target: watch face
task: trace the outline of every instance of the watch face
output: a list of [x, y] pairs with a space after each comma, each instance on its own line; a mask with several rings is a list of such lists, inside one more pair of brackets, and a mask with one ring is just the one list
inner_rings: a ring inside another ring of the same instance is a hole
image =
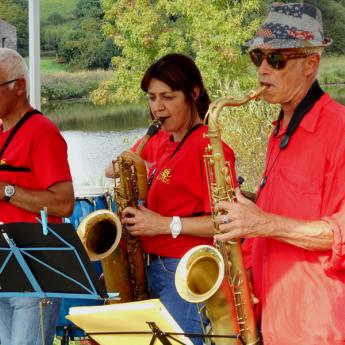
[[174, 216], [172, 222], [170, 224], [170, 228], [172, 237], [175, 238], [181, 233], [182, 227], [181, 221], [179, 217], [175, 216], [177, 217]]
[[175, 233], [180, 231], [180, 226], [179, 222], [175, 222], [172, 224], [173, 232], [175, 232]]

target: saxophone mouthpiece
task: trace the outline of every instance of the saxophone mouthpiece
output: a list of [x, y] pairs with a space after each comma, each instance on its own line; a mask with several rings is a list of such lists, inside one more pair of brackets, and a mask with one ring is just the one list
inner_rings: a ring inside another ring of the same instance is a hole
[[253, 99], [257, 101], [258, 100], [260, 99], [263, 93], [268, 87], [269, 86], [265, 84], [261, 84], [259, 88], [257, 90], [251, 91], [253, 94]]
[[158, 131], [161, 127], [162, 123], [161, 119], [156, 119], [152, 121], [147, 131], [146, 135], [148, 135], [150, 137], [154, 136]]

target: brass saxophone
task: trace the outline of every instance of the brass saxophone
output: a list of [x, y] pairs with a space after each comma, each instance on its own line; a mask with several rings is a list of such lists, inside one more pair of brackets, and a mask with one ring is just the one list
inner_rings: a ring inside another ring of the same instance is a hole
[[116, 206], [116, 214], [108, 210], [99, 210], [92, 213], [85, 217], [78, 227], [77, 232], [89, 256], [92, 261], [101, 260], [106, 288], [108, 292], [120, 292], [121, 302], [127, 302], [135, 300], [143, 300], [148, 298], [148, 293], [146, 281], [144, 258], [140, 239], [129, 234], [127, 230], [120, 225], [121, 213], [126, 206], [138, 207], [142, 201], [146, 200], [148, 190], [147, 179], [147, 171], [145, 163], [140, 156], [142, 150], [150, 138], [157, 133], [161, 125], [160, 121], [154, 120], [149, 127], [148, 131], [139, 144], [135, 153], [129, 150], [125, 151], [113, 161], [114, 173], [114, 199]]
[[[260, 342], [255, 321], [250, 290], [243, 259], [240, 238], [229, 242], [216, 241], [215, 247], [204, 245], [194, 247], [183, 256], [176, 270], [175, 281], [177, 290], [181, 297], [192, 303], [204, 303], [208, 317], [210, 321], [213, 335], [234, 336], [230, 338], [214, 337], [213, 342], [217, 345], [258, 345]], [[266, 87], [262, 87], [250, 93], [242, 99], [238, 100], [228, 97], [222, 97], [211, 103], [205, 118], [208, 119], [208, 131], [207, 136], [211, 141], [206, 149], [204, 157], [207, 175], [212, 214], [213, 219], [217, 215], [214, 209], [215, 204], [223, 200], [235, 203], [235, 195], [229, 163], [225, 162], [221, 139], [221, 129], [218, 122], [218, 117], [224, 106], [240, 106], [254, 99], [258, 99]], [[214, 223], [215, 233], [219, 232], [218, 225]]]

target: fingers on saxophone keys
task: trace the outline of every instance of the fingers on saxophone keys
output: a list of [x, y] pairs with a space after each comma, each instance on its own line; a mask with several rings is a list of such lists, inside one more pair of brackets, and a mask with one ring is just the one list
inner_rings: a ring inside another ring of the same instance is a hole
[[228, 203], [230, 202], [225, 201], [222, 201], [218, 202], [215, 206], [214, 210], [216, 211], [214, 212], [227, 212], [229, 211], [229, 207], [232, 206]]

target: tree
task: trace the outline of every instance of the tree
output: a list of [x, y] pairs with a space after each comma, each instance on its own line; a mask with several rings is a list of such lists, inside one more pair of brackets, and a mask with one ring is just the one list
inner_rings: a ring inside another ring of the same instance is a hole
[[151, 0], [100, 0], [105, 13], [103, 29], [107, 36], [112, 37], [116, 45], [122, 49], [122, 54], [113, 58], [114, 76], [111, 81], [105, 82], [92, 95], [94, 101], [101, 103], [110, 102], [138, 101], [139, 91], [139, 81], [145, 69], [155, 60], [168, 52], [183, 52], [193, 57], [201, 70], [207, 85], [213, 96], [219, 95], [228, 91], [235, 81], [240, 81], [241, 86], [245, 87], [254, 82], [252, 76], [244, 77], [248, 63], [247, 57], [242, 57], [241, 46], [245, 40], [252, 36], [259, 24], [261, 17], [261, 0], [236, 1], [222, 0], [209, 1], [199, 0], [189, 1], [187, 6], [186, 0]]
[[74, 11], [74, 15], [78, 18], [90, 17], [102, 19], [104, 15], [104, 13], [100, 5], [100, 1], [98, 0], [79, 0]]
[[103, 11], [98, 0], [79, 0], [74, 11], [75, 20], [69, 27], [65, 24], [63, 34], [57, 40], [48, 30], [47, 33], [51, 43], [57, 41], [57, 50], [59, 59], [67, 63], [74, 65], [79, 68], [90, 69], [94, 69], [99, 68], [108, 69], [110, 65], [112, 56], [117, 55], [119, 52], [111, 39], [104, 37], [101, 30], [101, 20], [104, 15]]

